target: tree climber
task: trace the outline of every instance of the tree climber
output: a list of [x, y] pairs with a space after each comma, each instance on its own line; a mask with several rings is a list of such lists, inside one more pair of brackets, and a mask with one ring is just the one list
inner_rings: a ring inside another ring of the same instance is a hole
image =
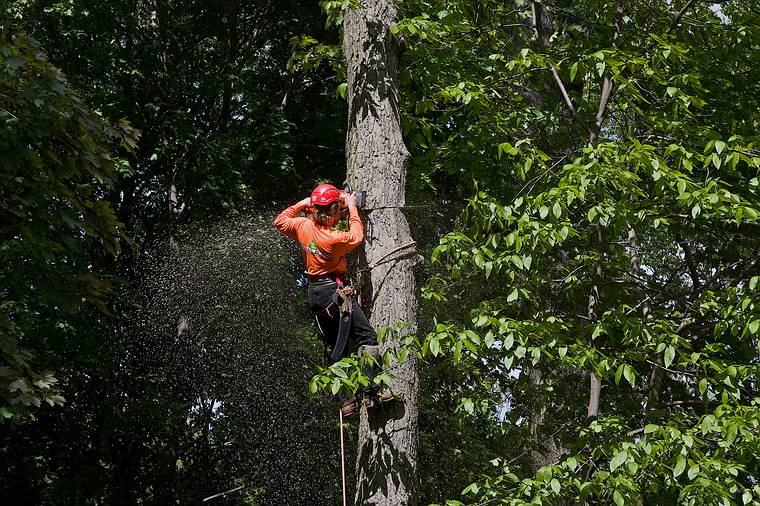
[[[281, 233], [299, 243], [306, 263], [306, 273], [309, 279], [308, 304], [316, 319], [330, 362], [336, 362], [348, 354], [350, 342], [360, 355], [366, 353], [377, 357], [379, 353], [375, 331], [359, 305], [352, 303], [353, 288], [347, 285], [347, 266], [345, 255], [361, 244], [364, 237], [364, 228], [358, 213], [356, 195], [341, 191], [329, 184], [321, 184], [314, 189], [310, 196], [287, 208], [277, 216], [273, 224]], [[359, 405], [355, 396], [348, 399], [342, 398], [341, 410], [345, 416], [353, 414]], [[333, 229], [340, 221], [341, 207], [348, 207], [349, 227], [348, 232]], [[379, 391], [363, 392], [365, 396], [371, 394], [380, 402], [392, 399], [392, 394], [386, 388]], [[300, 212], [306, 212], [309, 217], [298, 217]], [[368, 375], [372, 376], [379, 371], [373, 370]]]

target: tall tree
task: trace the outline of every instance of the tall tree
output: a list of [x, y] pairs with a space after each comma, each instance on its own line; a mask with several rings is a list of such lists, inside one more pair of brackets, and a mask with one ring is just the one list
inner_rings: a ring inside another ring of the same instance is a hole
[[[407, 330], [414, 327], [416, 320], [415, 281], [412, 269], [417, 255], [407, 250], [388, 261], [379, 262], [397, 247], [411, 243], [409, 225], [400, 208], [404, 205], [408, 152], [402, 139], [397, 78], [400, 55], [399, 41], [389, 30], [396, 20], [397, 12], [393, 0], [371, 0], [363, 3], [362, 7], [348, 9], [344, 21], [344, 51], [347, 62], [347, 96], [349, 105], [346, 150], [349, 177], [356, 187], [369, 190], [365, 255], [370, 268], [368, 280], [371, 308], [371, 320], [374, 326], [394, 326], [403, 321]], [[414, 504], [417, 455], [417, 373], [414, 358], [391, 365], [397, 379], [392, 386], [403, 397], [403, 402], [395, 402], [384, 408], [362, 413], [359, 436], [356, 503], [389, 505]], [[395, 345], [393, 338], [383, 343], [386, 348]]]

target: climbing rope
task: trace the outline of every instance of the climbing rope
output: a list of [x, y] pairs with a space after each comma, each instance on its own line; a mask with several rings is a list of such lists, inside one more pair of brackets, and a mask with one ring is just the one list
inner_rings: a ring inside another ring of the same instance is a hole
[[393, 254], [404, 249], [412, 247], [416, 245], [416, 241], [411, 241], [390, 251], [371, 264], [361, 270], [357, 271], [357, 274], [362, 272], [369, 271], [375, 268], [382, 263], [383, 263]]
[[386, 261], [390, 256], [399, 251], [412, 247], [416, 245], [416, 241], [411, 241], [390, 251], [375, 261], [363, 268], [356, 271], [357, 281], [354, 285], [354, 290], [357, 295], [357, 302], [362, 306], [361, 291], [364, 279], [364, 274], [370, 271]]
[[341, 460], [342, 482], [342, 492], [343, 506], [347, 506], [346, 495], [346, 480], [345, 465], [344, 444], [343, 421], [343, 412], [339, 407], [340, 431], [340, 452]]

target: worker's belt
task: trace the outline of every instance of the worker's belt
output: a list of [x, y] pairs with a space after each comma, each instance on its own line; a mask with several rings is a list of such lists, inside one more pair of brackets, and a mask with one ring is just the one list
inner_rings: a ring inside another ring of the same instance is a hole
[[333, 282], [337, 283], [341, 289], [345, 284], [343, 278], [337, 275], [333, 274], [329, 274], [327, 275], [309, 275], [309, 282], [312, 283]]

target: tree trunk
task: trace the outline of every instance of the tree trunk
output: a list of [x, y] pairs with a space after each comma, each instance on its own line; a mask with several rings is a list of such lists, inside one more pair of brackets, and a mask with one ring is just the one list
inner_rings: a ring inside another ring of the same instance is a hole
[[[344, 49], [348, 71], [347, 95], [349, 107], [346, 149], [348, 174], [355, 189], [368, 191], [366, 210], [365, 256], [369, 265], [400, 246], [411, 243], [409, 224], [399, 208], [404, 205], [405, 182], [408, 152], [403, 142], [401, 131], [397, 78], [400, 50], [398, 42], [390, 33], [390, 26], [395, 22], [397, 13], [393, 2], [388, 0], [363, 0], [362, 7], [347, 9], [344, 21]], [[392, 387], [404, 399], [368, 410], [362, 409], [358, 443], [356, 504], [391, 505], [415, 505], [417, 451], [418, 379], [414, 357], [403, 363], [391, 365], [391, 373], [397, 378]], [[416, 319], [415, 285], [413, 271], [417, 256], [413, 248], [405, 248], [385, 259], [371, 270], [363, 285], [372, 324], [377, 328], [386, 325], [393, 328], [399, 321], [406, 324], [402, 332], [414, 331]], [[383, 345], [383, 349], [394, 346], [396, 341], [389, 337]]]

